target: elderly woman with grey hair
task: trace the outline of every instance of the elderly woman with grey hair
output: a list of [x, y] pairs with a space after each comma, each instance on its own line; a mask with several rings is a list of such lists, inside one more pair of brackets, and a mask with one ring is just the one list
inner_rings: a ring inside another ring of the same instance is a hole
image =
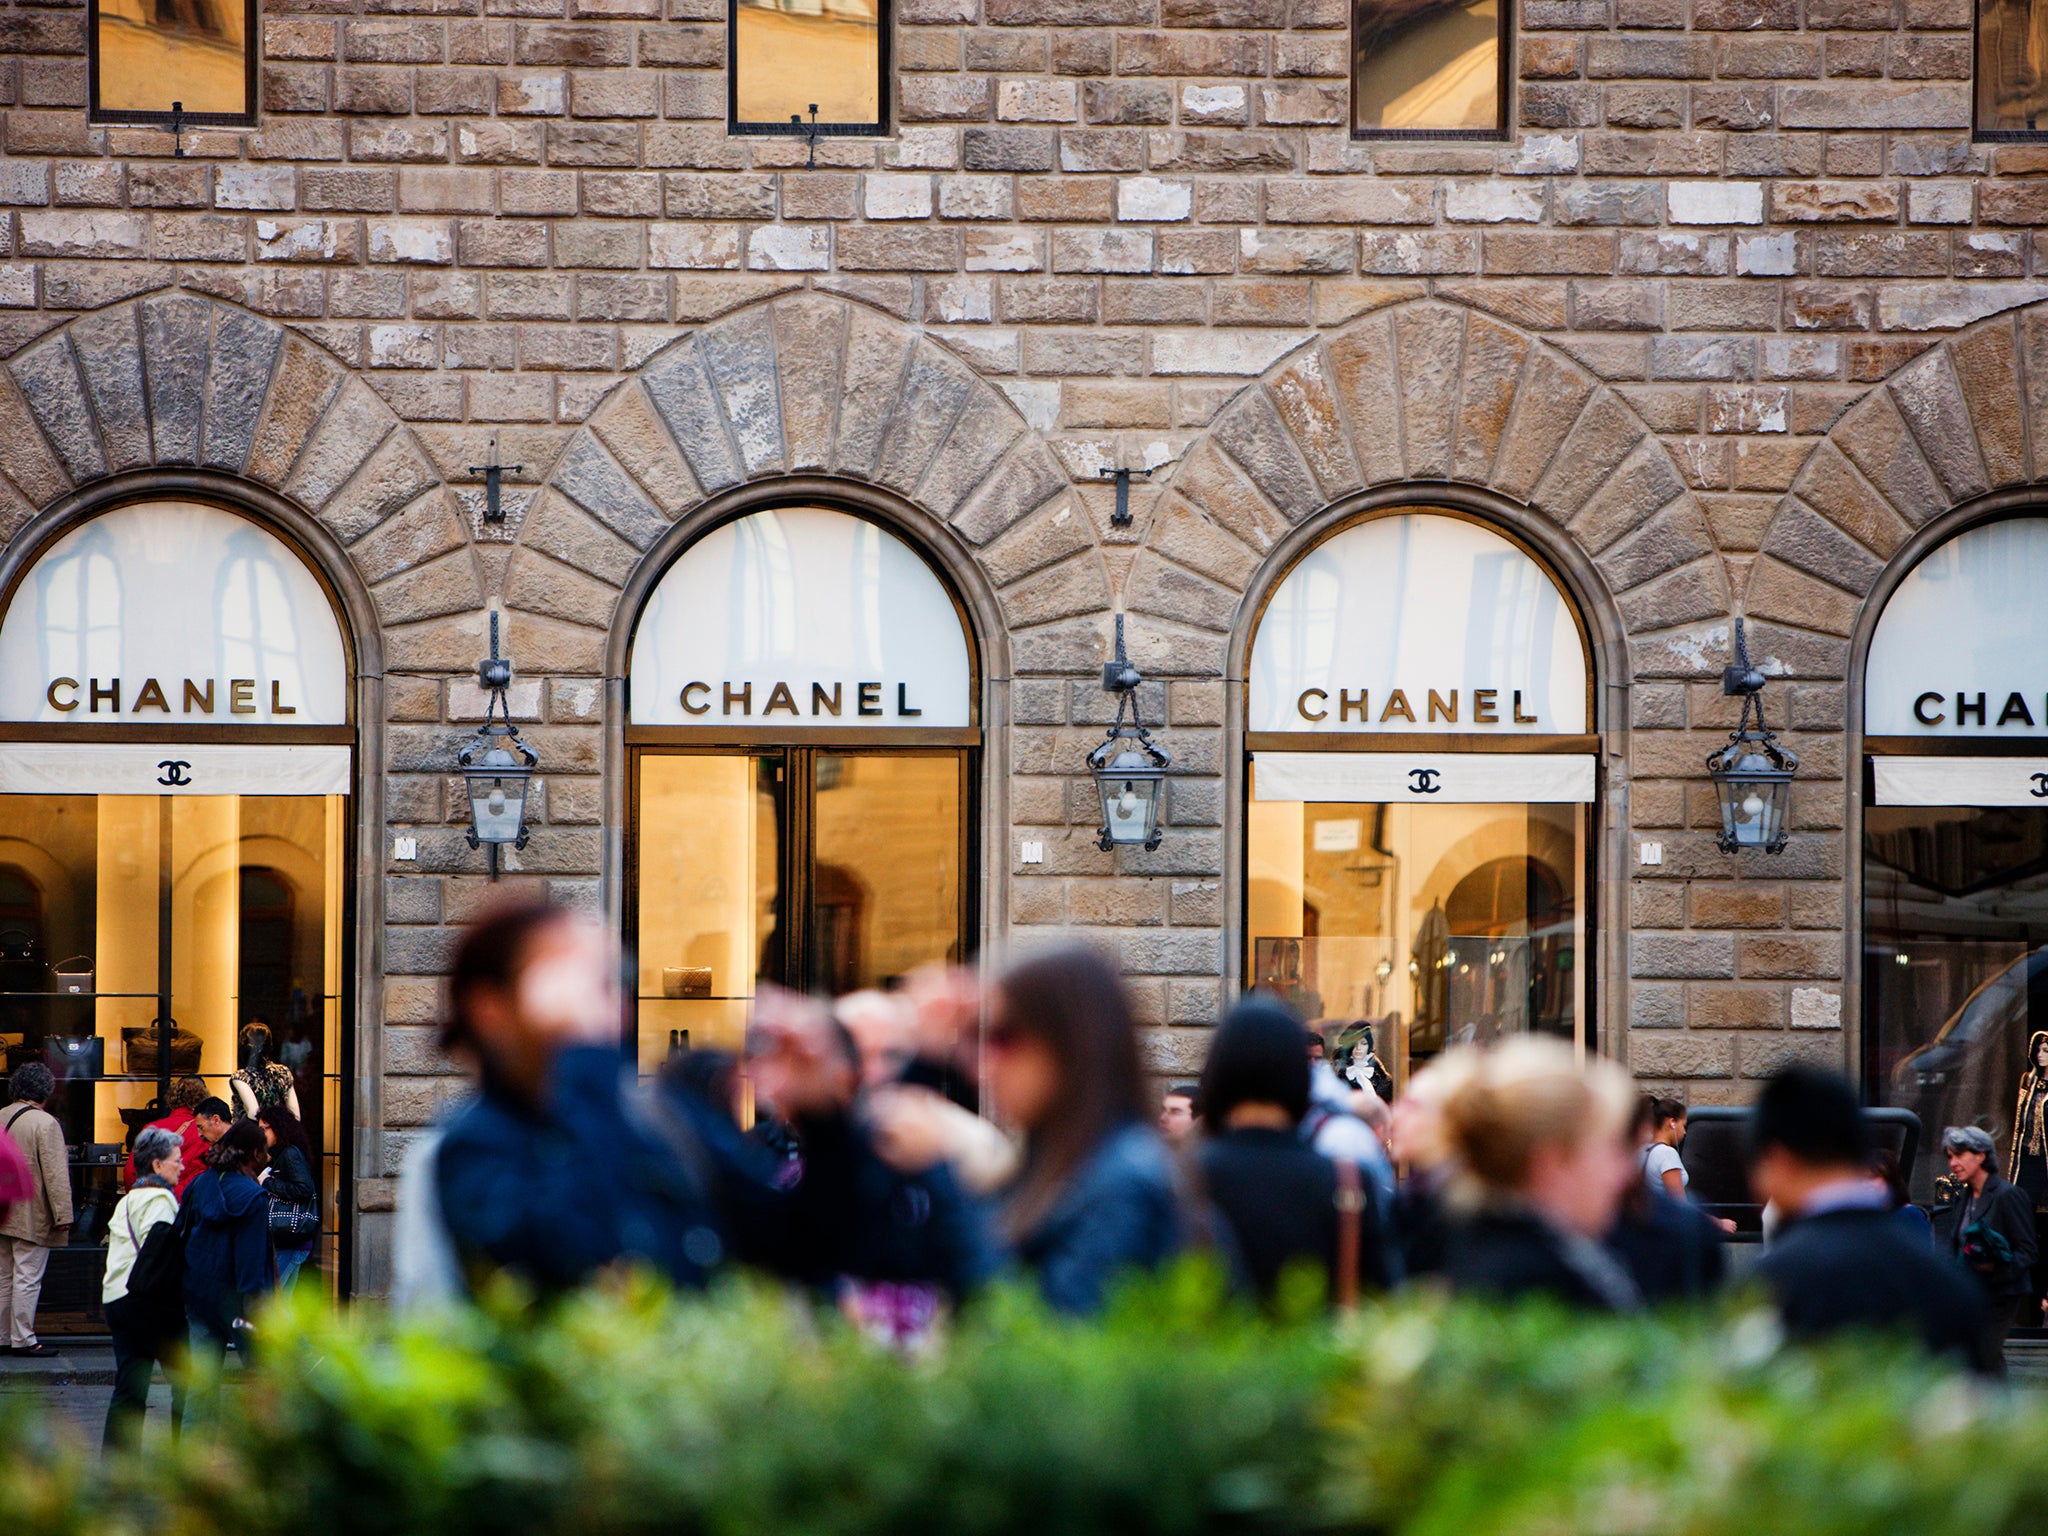
[[1940, 1239], [1983, 1286], [1992, 1315], [1995, 1342], [2001, 1347], [2012, 1326], [2038, 1326], [2042, 1314], [2031, 1272], [2038, 1256], [2031, 1199], [1999, 1175], [1994, 1138], [1978, 1126], [1951, 1126], [1944, 1131], [1941, 1144], [1955, 1188], [1954, 1204], [1946, 1210]]
[[113, 1338], [116, 1379], [104, 1435], [109, 1444], [132, 1444], [139, 1438], [154, 1368], [182, 1333], [182, 1292], [169, 1312], [151, 1305], [151, 1298], [130, 1295], [130, 1279], [151, 1231], [164, 1222], [176, 1222], [179, 1204], [175, 1191], [182, 1174], [183, 1142], [178, 1133], [154, 1124], [138, 1133], [132, 1153], [139, 1176], [111, 1213], [102, 1294], [104, 1314]]

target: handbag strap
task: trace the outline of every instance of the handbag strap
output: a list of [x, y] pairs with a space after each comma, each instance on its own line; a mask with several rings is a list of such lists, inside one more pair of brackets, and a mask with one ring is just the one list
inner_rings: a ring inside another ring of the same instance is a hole
[[1354, 1310], [1358, 1304], [1362, 1234], [1362, 1216], [1365, 1202], [1361, 1176], [1357, 1164], [1346, 1158], [1333, 1159], [1337, 1188], [1335, 1203], [1338, 1219], [1338, 1251], [1333, 1287], [1333, 1301], [1340, 1310]]

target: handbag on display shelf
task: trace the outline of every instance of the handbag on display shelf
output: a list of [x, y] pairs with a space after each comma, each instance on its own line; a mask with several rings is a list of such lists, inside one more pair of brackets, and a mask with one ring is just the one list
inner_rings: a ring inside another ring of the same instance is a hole
[[94, 965], [90, 956], [80, 955], [56, 963], [51, 967], [52, 987], [55, 992], [65, 995], [92, 995], [94, 991]]
[[43, 1057], [59, 1080], [97, 1078], [104, 1075], [105, 1043], [99, 1036], [70, 1037], [52, 1036], [45, 1040]]
[[[164, 1021], [153, 1021], [148, 1026], [127, 1026], [122, 1030], [126, 1071], [130, 1075], [156, 1076], [164, 1070], [160, 1025]], [[200, 1037], [182, 1029], [172, 1019], [168, 1056], [168, 1070], [173, 1075], [195, 1075], [199, 1072], [202, 1049]]]

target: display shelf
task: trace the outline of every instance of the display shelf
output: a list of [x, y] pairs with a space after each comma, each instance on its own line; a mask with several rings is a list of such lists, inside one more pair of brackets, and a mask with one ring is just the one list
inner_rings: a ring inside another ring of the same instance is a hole
[[754, 994], [738, 995], [709, 995], [689, 997], [670, 997], [664, 994], [639, 993], [635, 999], [640, 1002], [673, 1003], [707, 1003], [716, 1002], [751, 1003], [756, 1000]]
[[159, 992], [136, 993], [95, 991], [34, 991], [0, 990], [0, 1002], [11, 1000], [33, 1000], [66, 999], [80, 1001], [90, 1001], [96, 999], [155, 1000], [161, 996]]

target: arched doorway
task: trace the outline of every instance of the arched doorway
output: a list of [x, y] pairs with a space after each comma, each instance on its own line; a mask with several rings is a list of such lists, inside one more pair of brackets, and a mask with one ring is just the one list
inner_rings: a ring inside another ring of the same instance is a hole
[[1342, 1054], [1366, 1035], [1397, 1085], [1421, 1062], [1451, 1046], [1536, 1030], [1590, 1046], [1591, 849], [1597, 776], [1589, 653], [1575, 605], [1535, 554], [1487, 521], [1445, 508], [1398, 506], [1339, 522], [1281, 573], [1257, 617], [1246, 660], [1246, 982], [1287, 994]]
[[757, 982], [832, 992], [887, 985], [920, 963], [967, 959], [976, 934], [974, 848], [980, 746], [976, 646], [957, 599], [924, 556], [880, 522], [828, 505], [808, 503], [752, 510], [716, 525], [689, 544], [654, 584], [634, 627], [627, 677], [631, 819], [626, 923], [637, 949], [636, 1028], [643, 1071], [682, 1046], [738, 1049]]
[[[60, 1110], [77, 1202], [70, 1246], [52, 1255], [41, 1312], [53, 1333], [96, 1326], [106, 1218], [119, 1194], [133, 1131], [164, 1114], [177, 1080], [198, 1077], [206, 1094], [233, 1103], [235, 1075], [268, 1061], [285, 1064], [317, 1155], [322, 1223], [313, 1262], [340, 1285], [347, 1201], [346, 1090], [351, 1068], [344, 956], [352, 909], [350, 816], [355, 784], [352, 651], [330, 592], [309, 560], [269, 526], [223, 502], [160, 497], [122, 502], [69, 525], [18, 567], [0, 621], [0, 861], [20, 878], [0, 885], [10, 915], [34, 892], [37, 930], [0, 977], [8, 1063], [44, 1059], [63, 1079]], [[262, 1062], [248, 1058], [246, 1025], [261, 1018], [271, 1030]], [[280, 910], [296, 932], [280, 945]]]
[[[2039, 1125], [2016, 1125], [2017, 1089], [2032, 1035], [2048, 1028], [2048, 671], [2048, 612], [2038, 595], [2048, 575], [2048, 516], [2024, 513], [1970, 526], [1931, 548], [1899, 579], [1871, 628], [1863, 685], [1862, 943], [1863, 1066], [1867, 1094], [1874, 1103], [1914, 1110], [1928, 1136], [1951, 1124], [1981, 1124], [1997, 1139], [2001, 1169], [2048, 1207], [2048, 1141]], [[1915, 1199], [1931, 1200], [1941, 1161], [1922, 1156], [1914, 1174]]]

